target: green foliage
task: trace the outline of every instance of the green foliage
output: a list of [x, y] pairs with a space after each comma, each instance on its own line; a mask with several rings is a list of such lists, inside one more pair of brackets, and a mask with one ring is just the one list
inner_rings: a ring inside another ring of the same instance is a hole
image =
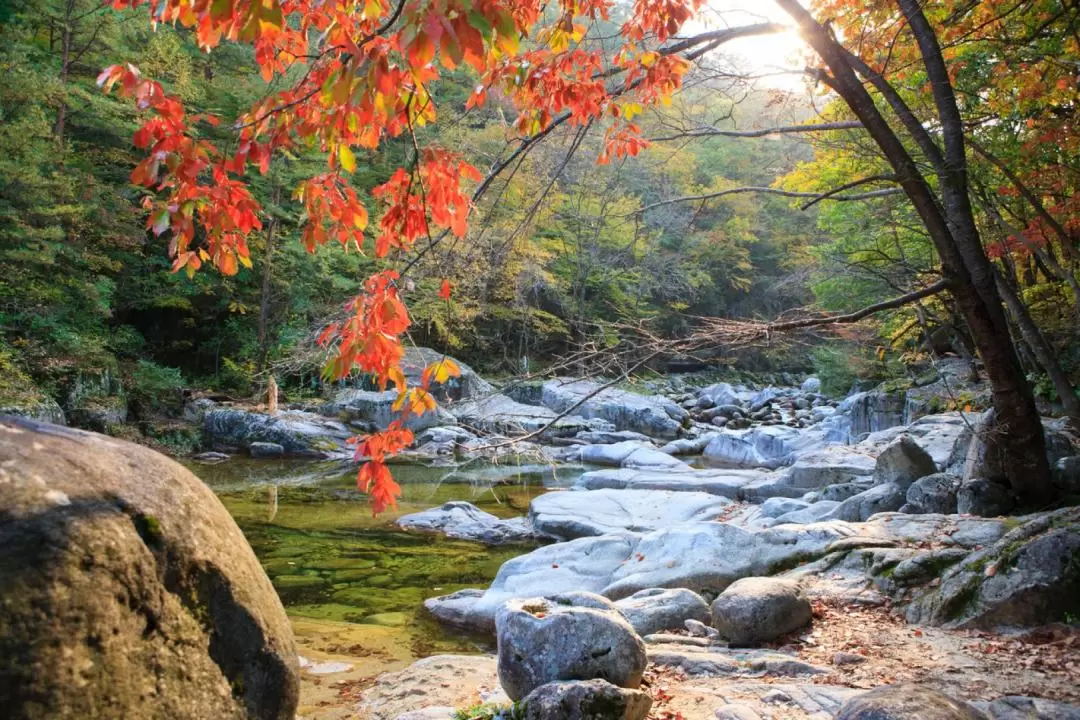
[[139, 359], [131, 372], [127, 388], [127, 394], [132, 404], [140, 415], [163, 411], [174, 411], [182, 405], [183, 398], [182, 392], [186, 384], [179, 369], [161, 366], [151, 361]]
[[522, 716], [522, 707], [520, 703], [514, 703], [510, 705], [501, 705], [490, 703], [482, 703], [465, 709], [457, 710], [453, 716], [454, 720], [514, 720]]

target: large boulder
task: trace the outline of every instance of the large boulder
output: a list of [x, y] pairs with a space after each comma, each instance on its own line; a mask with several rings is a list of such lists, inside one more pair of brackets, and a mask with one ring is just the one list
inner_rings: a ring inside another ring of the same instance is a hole
[[628, 531], [645, 532], [675, 525], [683, 522], [716, 519], [732, 502], [721, 497], [704, 493], [644, 490], [621, 490], [603, 489], [587, 491], [549, 492], [533, 499], [530, 505], [529, 518], [533, 528], [541, 533], [563, 539], [569, 539]]
[[276, 594], [241, 532], [214, 494], [195, 476], [175, 462], [144, 447], [90, 433], [8, 418], [0, 420], [0, 586], [0, 696], [4, 697], [5, 717], [32, 719], [152, 717], [198, 720], [209, 717], [292, 720], [298, 702], [299, 680], [296, 652], [288, 620]]
[[746, 468], [766, 468], [773, 469], [792, 464], [797, 451], [809, 449], [814, 441], [807, 432], [783, 426], [775, 425], [756, 427], [748, 430], [724, 431], [717, 434], [706, 447], [703, 453], [704, 457], [714, 464], [727, 467]]
[[492, 514], [488, 513], [465, 501], [450, 501], [438, 507], [400, 517], [396, 524], [403, 529], [422, 532], [438, 532], [452, 538], [475, 541], [488, 545], [498, 545], [529, 542], [537, 538], [533, 530], [523, 518], [502, 519]]
[[616, 602], [615, 606], [626, 618], [638, 634], [644, 636], [667, 630], [680, 630], [684, 628], [687, 619], [705, 623], [709, 621], [710, 616], [709, 607], [700, 595], [684, 588], [667, 589], [652, 588], [637, 592]]
[[613, 424], [616, 430], [629, 430], [642, 433], [650, 437], [673, 438], [677, 436], [683, 424], [689, 417], [687, 411], [666, 398], [659, 396], [647, 396], [615, 388], [605, 388], [595, 381], [558, 378], [544, 383], [542, 391], [543, 405], [559, 414], [571, 409], [576, 414], [586, 418], [602, 419]]
[[[338, 391], [334, 399], [318, 408], [321, 414], [352, 423], [364, 424], [376, 429], [386, 429], [391, 422], [403, 420], [401, 408], [395, 408], [399, 395], [395, 390], [382, 391], [345, 388]], [[411, 414], [404, 418], [403, 425], [411, 430], [417, 431], [454, 422], [454, 418], [440, 406], [433, 411], [429, 411], [419, 415]]]
[[799, 584], [793, 580], [765, 577], [748, 577], [737, 581], [724, 590], [711, 604], [712, 626], [733, 646], [757, 646], [800, 628], [810, 623], [812, 619], [812, 609]]
[[1069, 508], [1040, 516], [1012, 530], [988, 547], [975, 552], [942, 575], [940, 585], [931, 588], [908, 607], [907, 616], [911, 622], [927, 622], [952, 628], [992, 628], [1000, 626], [1029, 626], [1063, 619], [1080, 608], [1080, 562], [1080, 508]]
[[647, 660], [644, 643], [610, 601], [588, 593], [576, 593], [572, 595], [513, 600], [505, 604], [496, 615], [496, 633], [498, 645], [498, 672], [501, 685], [511, 700], [520, 700], [544, 684], [557, 681], [601, 679], [623, 688], [637, 688], [640, 684]]
[[926, 686], [909, 684], [882, 686], [849, 700], [841, 708], [835, 720], [988, 720], [986, 715], [966, 703]]
[[985, 478], [973, 478], [962, 483], [957, 490], [957, 510], [960, 514], [984, 517], [994, 517], [1006, 514], [1015, 507], [1015, 497], [1009, 488], [999, 482]]
[[[451, 378], [445, 383], [433, 382], [430, 387], [432, 394], [441, 402], [462, 400], [489, 394], [494, 391], [493, 386], [484, 380], [469, 366], [459, 360], [450, 358], [460, 371], [459, 375]], [[431, 348], [412, 346], [406, 349], [400, 365], [409, 386], [420, 386], [425, 368], [444, 361], [448, 356]]]
[[957, 492], [959, 485], [959, 477], [943, 473], [935, 473], [916, 480], [908, 489], [906, 495], [906, 503], [902, 510], [911, 513], [933, 513], [952, 514], [957, 512]]
[[563, 457], [568, 460], [576, 460], [597, 465], [646, 469], [689, 469], [689, 465], [667, 453], [638, 441], [629, 440], [611, 444], [591, 444], [571, 448]]
[[875, 486], [844, 500], [825, 515], [828, 519], [841, 520], [852, 522], [866, 520], [877, 513], [895, 511], [900, 509], [906, 503], [906, 493], [903, 487], [894, 483], [888, 483]]
[[215, 447], [237, 447], [248, 448], [254, 443], [273, 443], [281, 446], [285, 455], [292, 457], [312, 457], [321, 458], [351, 454], [344, 441], [355, 434], [343, 424], [312, 413], [297, 411], [285, 411], [274, 415], [232, 408], [216, 408], [206, 411], [203, 421], [203, 430], [210, 444]]
[[937, 467], [933, 458], [911, 436], [903, 435], [885, 448], [878, 457], [874, 473], [874, 481], [879, 484], [890, 483], [898, 485], [905, 491], [914, 481], [937, 472]]
[[461, 402], [451, 406], [450, 411], [458, 422], [480, 432], [511, 436], [534, 432], [545, 429], [545, 434], [550, 437], [569, 437], [586, 430], [613, 430], [614, 426], [603, 421], [589, 420], [576, 414], [559, 418], [556, 412], [543, 406], [526, 404], [516, 401], [505, 395], [495, 394]]
[[602, 679], [549, 682], [533, 690], [521, 703], [521, 708], [516, 716], [523, 720], [644, 720], [651, 709], [652, 700], [646, 692], [618, 687]]

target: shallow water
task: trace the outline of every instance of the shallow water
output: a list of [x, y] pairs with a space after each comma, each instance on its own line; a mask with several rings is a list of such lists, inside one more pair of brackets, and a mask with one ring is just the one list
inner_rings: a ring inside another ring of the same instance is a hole
[[439, 505], [450, 500], [466, 500], [502, 518], [524, 515], [532, 498], [551, 487], [564, 485], [581, 470], [543, 466], [477, 466], [460, 469], [397, 465], [392, 470], [404, 493], [396, 510], [374, 517], [366, 500], [355, 488], [355, 469], [341, 463], [234, 459], [214, 465], [190, 463], [189, 467], [213, 488], [242, 529], [295, 622], [304, 619], [359, 624], [348, 632], [351, 638], [362, 637], [365, 626], [385, 644], [387, 631], [397, 636], [392, 642], [411, 659], [444, 652], [474, 652], [488, 649], [487, 640], [440, 626], [424, 613], [423, 599], [468, 587], [486, 587], [503, 562], [532, 549], [524, 545], [495, 548], [423, 534], [405, 533], [393, 524], [399, 516]]

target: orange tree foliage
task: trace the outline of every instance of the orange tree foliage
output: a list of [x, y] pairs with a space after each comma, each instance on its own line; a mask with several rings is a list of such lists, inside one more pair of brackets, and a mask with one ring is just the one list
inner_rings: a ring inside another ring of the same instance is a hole
[[[237, 128], [236, 144], [220, 148], [199, 135], [200, 123], [219, 124], [221, 117], [187, 114], [180, 100], [132, 65], [114, 65], [102, 71], [98, 84], [132, 98], [147, 116], [133, 141], [147, 153], [130, 178], [156, 193], [147, 203], [149, 231], [167, 237], [174, 269], [193, 273], [208, 262], [226, 275], [250, 264], [247, 238], [261, 229], [260, 210], [244, 178], [252, 167], [265, 174], [273, 154], [314, 147], [327, 153], [327, 170], [293, 189], [306, 210], [303, 241], [311, 250], [331, 240], [382, 257], [443, 231], [463, 236], [471, 207], [467, 184], [482, 180], [479, 172], [448, 148], [419, 146], [414, 129], [436, 120], [436, 103], [427, 90], [442, 70], [468, 64], [480, 78], [468, 105], [482, 105], [492, 90], [513, 101], [520, 112], [514, 125], [524, 136], [536, 136], [558, 119], [578, 127], [599, 121], [607, 124], [606, 148], [600, 160], [637, 154], [646, 144], [630, 120], [645, 105], [665, 100], [678, 86], [689, 64], [678, 56], [649, 50], [646, 40], [661, 43], [673, 36], [698, 7], [700, 0], [636, 0], [621, 34], [622, 47], [614, 55], [583, 46], [591, 21], [608, 18], [614, 0], [559, 0], [557, 8], [535, 0], [114, 0], [117, 8], [146, 5], [154, 23], [174, 23], [190, 29], [207, 52], [225, 41], [252, 45], [262, 78], [286, 89], [271, 93], [239, 117], [223, 119]], [[435, 407], [427, 385], [457, 372], [446, 360], [424, 374], [420, 387], [408, 389], [400, 366], [403, 335], [411, 324], [393, 271], [382, 271], [367, 280], [362, 293], [349, 304], [349, 320], [327, 329], [321, 340], [335, 351], [326, 373], [336, 379], [355, 371], [372, 374], [382, 388], [394, 384], [402, 417], [381, 433], [352, 439], [362, 464], [357, 481], [370, 494], [376, 513], [394, 502], [399, 493], [384, 460], [412, 442], [403, 417]], [[357, 164], [353, 148], [375, 149], [385, 140], [404, 135], [412, 139], [416, 157], [372, 193], [380, 208], [366, 208], [348, 181]], [[367, 244], [369, 217], [381, 215], [372, 242]], [[623, 82], [614, 91], [604, 81], [618, 74]], [[447, 300], [452, 289], [444, 283], [439, 295]]]
[[[1030, 255], [1029, 242], [1044, 247], [1051, 244], [1070, 261], [1080, 260], [1073, 246], [1080, 233], [1080, 176], [1075, 163], [1080, 153], [1080, 37], [1075, 4], [1056, 0], [941, 0], [923, 5], [924, 12], [937, 33], [969, 136], [1001, 160], [1044, 206], [1046, 214], [1036, 213], [1016, 202], [1026, 244], [1013, 236], [988, 244], [987, 253], [993, 259], [1007, 252], [1020, 256]], [[931, 91], [914, 37], [894, 2], [871, 3], [860, 0], [816, 0], [811, 5], [820, 22], [828, 22], [847, 40], [846, 46], [895, 87], [903, 89], [906, 100], [920, 117], [932, 116]], [[1001, 204], [1020, 196], [1014, 181], [998, 174], [991, 182]], [[977, 152], [971, 158], [985, 164]]]

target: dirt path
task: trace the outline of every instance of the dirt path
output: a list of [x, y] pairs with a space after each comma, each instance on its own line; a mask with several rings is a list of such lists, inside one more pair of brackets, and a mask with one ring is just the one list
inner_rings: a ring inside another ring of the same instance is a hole
[[[947, 631], [908, 625], [887, 607], [837, 604], [819, 600], [814, 602], [815, 620], [810, 629], [793, 635], [771, 648], [822, 670], [818, 675], [796, 677], [756, 675], [751, 671], [728, 677], [694, 677], [672, 667], [650, 665], [645, 686], [655, 700], [650, 720], [705, 720], [730, 719], [797, 720], [831, 718], [844, 700], [866, 689], [897, 682], [917, 682], [969, 701], [989, 701], [1008, 695], [1027, 695], [1080, 704], [1080, 629], [1056, 625], [1014, 636], [965, 631]], [[486, 656], [437, 656], [375, 679], [365, 672], [394, 658], [394, 648], [369, 648], [365, 657], [348, 655], [347, 636], [335, 635], [342, 629], [306, 622], [297, 628], [303, 650], [319, 662], [350, 662], [350, 671], [317, 675], [304, 671], [303, 720], [395, 720], [401, 713], [426, 708], [464, 708], [487, 700], [506, 701], [498, 686], [494, 657]], [[662, 647], [691, 654], [725, 650], [670, 644]]]

